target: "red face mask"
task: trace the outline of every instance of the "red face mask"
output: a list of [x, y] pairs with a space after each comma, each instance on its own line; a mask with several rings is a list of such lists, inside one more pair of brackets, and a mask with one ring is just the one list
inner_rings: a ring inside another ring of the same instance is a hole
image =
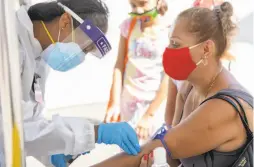
[[163, 55], [163, 65], [165, 73], [172, 78], [176, 80], [186, 80], [188, 77], [199, 64], [203, 61], [202, 59], [197, 63], [195, 64], [192, 59], [190, 52], [190, 48], [191, 49], [199, 45], [199, 44], [189, 48], [187, 47], [178, 49], [166, 48]]

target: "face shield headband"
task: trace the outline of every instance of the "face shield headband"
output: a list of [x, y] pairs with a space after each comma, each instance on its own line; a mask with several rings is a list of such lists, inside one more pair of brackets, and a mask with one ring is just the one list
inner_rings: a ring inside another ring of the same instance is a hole
[[[66, 6], [59, 2], [57, 4], [64, 9], [65, 12], [71, 15], [74, 19], [80, 23], [80, 24], [76, 29], [72, 31], [72, 34], [67, 37], [63, 42], [66, 42], [74, 40], [73, 42], [77, 43], [80, 46], [81, 50], [85, 51], [89, 48], [94, 45], [95, 51], [93, 48], [92, 52], [98, 53], [94, 56], [101, 58], [105, 56], [112, 48], [109, 42], [102, 31], [89, 20], [88, 19], [84, 20]], [[90, 49], [89, 52], [91, 51]]]

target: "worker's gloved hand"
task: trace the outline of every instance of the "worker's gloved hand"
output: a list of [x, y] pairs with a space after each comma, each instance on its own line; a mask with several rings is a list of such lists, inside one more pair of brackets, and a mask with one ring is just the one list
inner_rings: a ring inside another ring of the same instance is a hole
[[140, 151], [140, 147], [136, 133], [134, 130], [128, 123], [124, 122], [119, 122], [121, 123], [116, 123], [100, 124], [98, 130], [98, 139], [97, 143], [113, 144], [117, 144], [120, 147], [127, 153], [133, 155], [137, 155]]
[[[56, 154], [57, 155], [52, 155], [51, 158], [51, 163], [56, 167], [67, 167], [68, 165], [66, 164], [71, 163], [75, 160], [75, 159], [81, 155], [80, 153], [80, 155], [76, 156], [76, 157], [74, 160], [72, 155]], [[86, 152], [84, 153], [81, 154], [83, 155], [90, 153], [91, 152]]]
[[63, 154], [55, 154], [57, 155], [52, 155], [51, 158], [51, 163], [56, 167], [67, 167], [67, 163], [65, 159], [65, 155]]

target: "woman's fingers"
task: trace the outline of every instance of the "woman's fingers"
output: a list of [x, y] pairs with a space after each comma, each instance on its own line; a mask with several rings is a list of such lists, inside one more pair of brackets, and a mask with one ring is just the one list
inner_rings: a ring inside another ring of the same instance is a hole
[[152, 151], [149, 155], [148, 161], [147, 164], [148, 167], [151, 167], [154, 161], [153, 153]]
[[149, 153], [151, 154], [145, 154], [142, 159], [141, 162], [140, 167], [151, 167], [153, 164], [154, 159], [153, 156], [153, 152]]
[[147, 154], [145, 154], [142, 158], [141, 160], [140, 167], [147, 167], [148, 159], [149, 155]]

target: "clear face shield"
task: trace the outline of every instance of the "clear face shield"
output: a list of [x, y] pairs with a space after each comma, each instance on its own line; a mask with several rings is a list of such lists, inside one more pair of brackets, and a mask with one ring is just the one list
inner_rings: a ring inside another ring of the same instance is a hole
[[[84, 20], [82, 19], [75, 13], [67, 7], [60, 3], [57, 4], [60, 6], [69, 14], [76, 20], [80, 23], [80, 25], [72, 31], [73, 32], [62, 41], [64, 43], [74, 43], [80, 47], [79, 52], [82, 51], [85, 53], [91, 53], [95, 56], [99, 58], [103, 58], [111, 49], [111, 46], [109, 42], [102, 31], [97, 27], [89, 20]], [[71, 53], [74, 54], [79, 54], [81, 53]], [[78, 52], [78, 49], [76, 49], [77, 51]]]

